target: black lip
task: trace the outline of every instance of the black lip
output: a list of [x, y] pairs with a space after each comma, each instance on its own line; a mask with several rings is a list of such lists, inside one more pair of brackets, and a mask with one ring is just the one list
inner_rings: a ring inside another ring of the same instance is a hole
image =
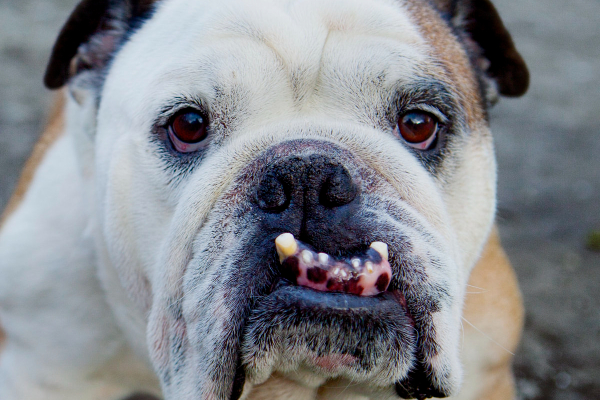
[[412, 317], [406, 307], [406, 302], [403, 295], [398, 291], [387, 291], [375, 296], [360, 296], [344, 293], [318, 291], [313, 289], [294, 285], [285, 279], [280, 279], [274, 286], [273, 290], [269, 296], [273, 298], [277, 303], [287, 307], [294, 307], [301, 311], [317, 312], [322, 314], [331, 312], [339, 315], [350, 314], [354, 315], [364, 313], [374, 314], [378, 311], [389, 310], [395, 310], [401, 315], [405, 315], [410, 319], [412, 325]]
[[361, 321], [368, 325], [374, 323], [378, 325], [391, 324], [395, 327], [402, 326], [410, 327], [413, 331], [416, 325], [414, 317], [401, 290], [395, 289], [386, 291], [375, 296], [360, 296], [346, 293], [318, 291], [314, 289], [295, 285], [283, 277], [275, 282], [270, 293], [260, 302], [256, 305], [246, 324], [251, 324], [261, 318], [265, 318], [269, 314], [283, 313], [289, 315], [294, 313], [294, 317], [317, 321], [325, 319], [333, 319], [356, 327], [356, 321]]

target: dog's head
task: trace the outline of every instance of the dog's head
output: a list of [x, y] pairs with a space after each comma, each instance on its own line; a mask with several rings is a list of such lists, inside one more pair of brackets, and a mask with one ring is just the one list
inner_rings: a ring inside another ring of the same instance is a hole
[[[91, 174], [94, 189], [90, 197], [97, 220], [101, 274], [118, 315], [142, 315], [126, 324], [147, 330], [147, 348], [168, 399], [230, 399], [278, 371], [310, 386], [334, 378], [350, 380], [378, 398], [446, 396], [457, 392], [461, 379], [459, 344], [462, 304], [468, 277], [491, 228], [495, 206], [495, 162], [485, 110], [498, 94], [521, 95], [526, 89], [529, 75], [492, 5], [487, 1], [356, 0], [238, 1], [172, 0], [152, 1], [86, 0], [77, 8], [58, 39], [45, 81], [52, 88], [70, 82], [70, 128], [87, 132], [79, 140], [85, 173]], [[288, 232], [287, 243], [293, 249], [276, 250], [275, 239]], [[374, 267], [390, 280], [367, 281]], [[310, 268], [320, 276], [307, 278]]]

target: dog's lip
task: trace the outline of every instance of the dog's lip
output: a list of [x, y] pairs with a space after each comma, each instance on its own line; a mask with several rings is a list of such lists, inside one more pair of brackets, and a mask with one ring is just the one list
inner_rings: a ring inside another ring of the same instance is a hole
[[383, 303], [393, 302], [400, 305], [403, 313], [409, 318], [411, 325], [414, 325], [414, 319], [407, 305], [406, 299], [400, 290], [389, 290], [374, 296], [360, 296], [346, 293], [328, 292], [319, 291], [311, 288], [295, 285], [284, 278], [280, 278], [273, 286], [269, 296], [274, 296], [284, 300], [286, 304], [293, 305], [302, 310], [307, 310], [341, 314], [350, 312], [354, 314], [363, 311], [371, 313]]
[[271, 295], [279, 296], [285, 293], [285, 295], [290, 303], [297, 303], [301, 308], [324, 309], [332, 311], [360, 310], [368, 307], [383, 300], [384, 296], [380, 295], [370, 297], [358, 296], [350, 294], [318, 291], [314, 289], [300, 286], [293, 285], [288, 281], [284, 279], [280, 279]]

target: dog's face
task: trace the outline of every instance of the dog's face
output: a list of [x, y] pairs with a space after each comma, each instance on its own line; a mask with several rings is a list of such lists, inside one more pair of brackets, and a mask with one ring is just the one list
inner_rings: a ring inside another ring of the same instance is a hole
[[[168, 398], [225, 399], [240, 392], [243, 384], [261, 384], [276, 370], [310, 386], [332, 378], [348, 379], [381, 398], [451, 395], [462, 381], [459, 354], [462, 303], [469, 274], [492, 226], [495, 204], [495, 161], [483, 98], [502, 77], [486, 75], [473, 66], [484, 59], [467, 50], [478, 43], [451, 29], [443, 3], [438, 11], [426, 2], [385, 0], [213, 1], [165, 0], [130, 34], [101, 73], [103, 83], [94, 87], [94, 167], [95, 199], [104, 269], [117, 271], [120, 287], [125, 289], [139, 312], [147, 313], [148, 352]], [[276, 252], [275, 238], [289, 231], [301, 245], [339, 261], [360, 259], [375, 241], [387, 243], [392, 280], [374, 296], [360, 296], [344, 287], [318, 291], [298, 284]], [[80, 67], [72, 83], [73, 93], [98, 81], [97, 71]], [[87, 47], [111, 46], [123, 29], [117, 24]]]

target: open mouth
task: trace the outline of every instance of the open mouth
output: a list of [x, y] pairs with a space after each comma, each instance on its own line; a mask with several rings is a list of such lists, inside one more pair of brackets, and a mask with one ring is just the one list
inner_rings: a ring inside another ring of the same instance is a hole
[[336, 258], [326, 253], [312, 251], [309, 246], [295, 239], [291, 233], [284, 233], [277, 237], [275, 243], [281, 264], [283, 277], [300, 286], [308, 287], [319, 291], [344, 293], [362, 296], [373, 296], [384, 292], [388, 288], [392, 274], [390, 265], [388, 261], [388, 245], [382, 242], [373, 242], [368, 250], [363, 254], [357, 254], [350, 258]]

